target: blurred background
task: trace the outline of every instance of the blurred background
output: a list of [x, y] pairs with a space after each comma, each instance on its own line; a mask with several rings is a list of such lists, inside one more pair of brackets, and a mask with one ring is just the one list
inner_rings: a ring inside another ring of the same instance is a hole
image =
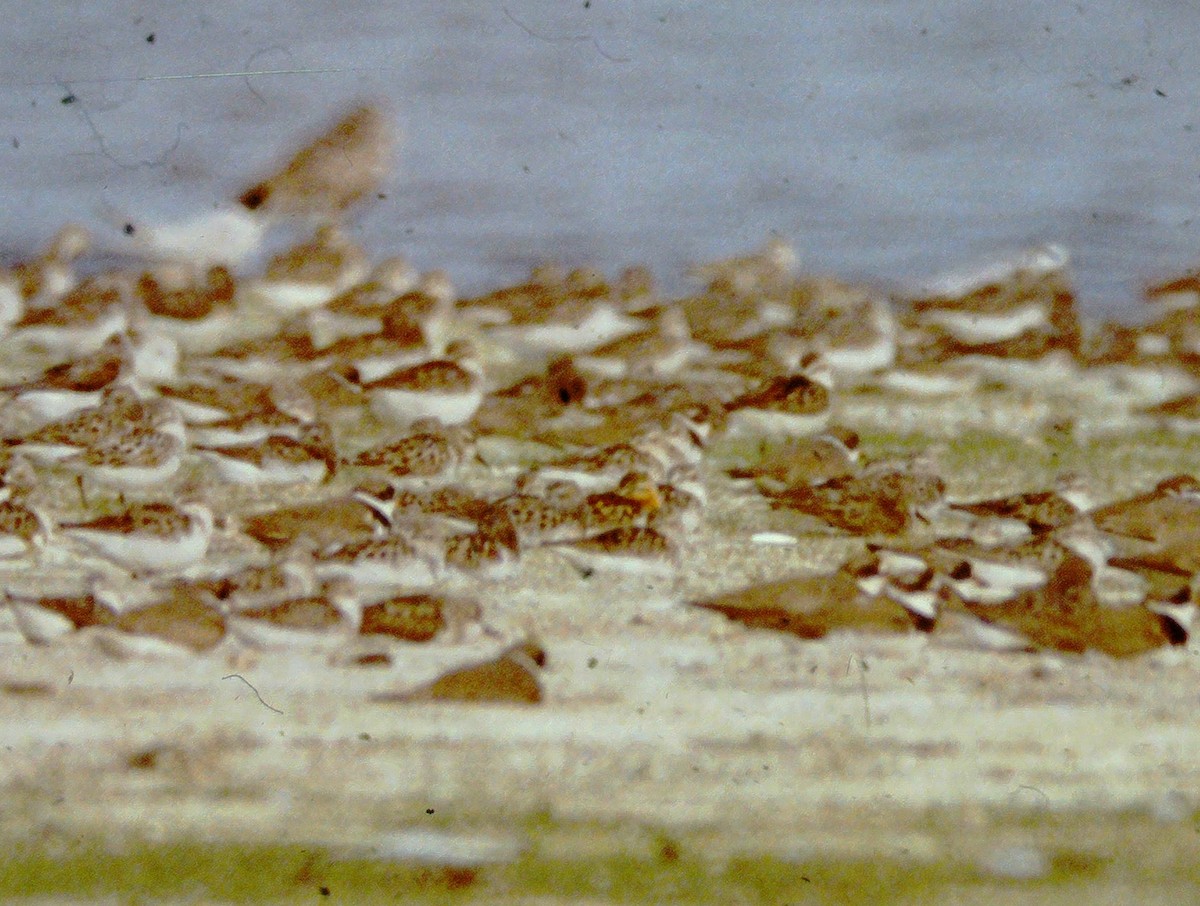
[[1112, 0], [1010, 4], [870, 0], [720, 4], [607, 0], [468, 2], [180, 3], [3, 3], [0, 9], [0, 256], [7, 260], [31, 254], [66, 220], [81, 220], [116, 245], [121, 215], [157, 222], [207, 210], [236, 193], [353, 99], [379, 99], [393, 110], [405, 133], [398, 169], [383, 197], [356, 214], [354, 232], [373, 253], [401, 251], [422, 268], [446, 267], [466, 293], [522, 278], [537, 262], [593, 263], [612, 273], [626, 264], [644, 262], [674, 291], [688, 262], [743, 251], [776, 234], [796, 244], [804, 269], [899, 282], [1038, 242], [1061, 241], [1073, 252], [1084, 311], [1134, 317], [1143, 281], [1200, 263], [1200, 71], [1194, 64], [1200, 5]]

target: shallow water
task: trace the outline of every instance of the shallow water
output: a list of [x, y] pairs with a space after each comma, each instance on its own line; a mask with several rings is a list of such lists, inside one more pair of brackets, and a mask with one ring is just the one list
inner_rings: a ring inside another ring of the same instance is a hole
[[0, 34], [0, 250], [29, 253], [66, 218], [84, 218], [118, 243], [120, 212], [149, 218], [205, 208], [236, 189], [346, 99], [378, 96], [393, 106], [407, 132], [400, 170], [388, 192], [358, 222], [373, 251], [402, 250], [422, 267], [445, 266], [467, 291], [522, 276], [530, 264], [551, 256], [614, 270], [629, 262], [646, 261], [675, 289], [684, 263], [757, 245], [773, 230], [795, 242], [807, 267], [855, 276], [909, 279], [997, 250], [1057, 239], [1072, 249], [1086, 311], [1135, 313], [1137, 288], [1145, 278], [1195, 264], [1200, 255], [1200, 177], [1195, 126], [1200, 80], [1187, 46], [1200, 27], [1200, 6], [1115, 0], [1027, 6], [934, 2], [756, 3], [730, 14], [721, 4], [570, 2], [328, 4], [299, 18], [282, 6], [231, 2], [212, 9], [195, 4], [139, 16], [110, 1], [21, 11]]

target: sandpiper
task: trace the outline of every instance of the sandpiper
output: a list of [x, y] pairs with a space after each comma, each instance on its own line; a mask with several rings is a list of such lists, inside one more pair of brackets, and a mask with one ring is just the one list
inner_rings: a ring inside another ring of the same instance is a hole
[[373, 193], [390, 171], [397, 135], [381, 108], [365, 105], [356, 107], [299, 150], [275, 172], [245, 190], [238, 199], [245, 209], [269, 217], [302, 216], [330, 222], [337, 219], [348, 208], [369, 194]]
[[52, 462], [76, 455], [91, 447], [96, 447], [130, 434], [150, 431], [169, 434], [182, 439], [183, 431], [177, 411], [164, 400], [153, 399], [144, 402], [129, 388], [117, 387], [104, 391], [100, 404], [79, 411], [68, 419], [52, 422], [23, 435], [6, 439], [7, 446], [37, 461]]
[[1033, 534], [1040, 534], [1071, 523], [1083, 514], [1091, 502], [1082, 489], [1069, 489], [1065, 487], [1027, 492], [974, 502], [953, 502], [949, 504], [950, 509], [970, 514], [981, 520], [1015, 520], [1026, 525]]
[[791, 244], [780, 238], [772, 238], [766, 242], [760, 250], [751, 254], [723, 259], [691, 266], [688, 270], [688, 275], [691, 279], [708, 284], [710, 288], [717, 284], [727, 287], [736, 295], [769, 294], [786, 289], [791, 285], [794, 272], [799, 260], [795, 249]]
[[358, 630], [360, 621], [360, 607], [351, 582], [336, 580], [325, 584], [317, 593], [285, 599], [262, 605], [234, 609], [227, 618], [229, 631], [238, 639], [254, 647], [327, 650], [345, 645]]
[[708, 347], [693, 340], [687, 318], [682, 308], [672, 305], [663, 307], [654, 313], [654, 320], [649, 329], [625, 336], [580, 355], [574, 360], [581, 369], [611, 378], [631, 376], [645, 376], [668, 377], [676, 374], [705, 355]]
[[539, 493], [529, 493], [522, 490], [497, 500], [494, 507], [506, 514], [518, 536], [521, 545], [530, 547], [553, 542], [583, 538], [587, 532], [583, 493], [579, 486], [569, 481], [549, 482]]
[[59, 529], [63, 535], [136, 572], [178, 571], [200, 562], [206, 554], [213, 532], [214, 515], [207, 506], [199, 503], [173, 504], [153, 502], [131, 504], [120, 512], [81, 522], [60, 523]]
[[685, 464], [674, 467], [668, 474], [666, 481], [657, 485], [658, 507], [652, 511], [647, 525], [670, 535], [682, 538], [693, 535], [702, 523], [708, 498], [707, 490], [697, 467]]
[[447, 349], [447, 357], [400, 369], [375, 380], [361, 384], [367, 394], [372, 411], [384, 422], [407, 424], [422, 418], [434, 418], [446, 425], [459, 425], [469, 420], [480, 407], [484, 394], [483, 371], [469, 345], [453, 344]]
[[421, 281], [420, 275], [414, 266], [402, 256], [395, 255], [384, 259], [373, 268], [368, 278], [348, 288], [325, 305], [306, 314], [305, 323], [315, 345], [323, 349], [338, 340], [379, 332], [383, 326], [382, 319], [392, 302], [400, 296], [416, 290]]
[[860, 470], [859, 438], [855, 432], [840, 427], [831, 427], [826, 431], [806, 438], [790, 438], [784, 444], [768, 447], [763, 456], [751, 465], [730, 469], [729, 474], [735, 478], [755, 479], [763, 487], [774, 490], [805, 484], [818, 484], [831, 479], [856, 475]]
[[731, 400], [726, 406], [731, 430], [746, 433], [761, 433], [800, 436], [826, 430], [830, 419], [831, 383], [826, 373], [811, 368], [808, 373], [793, 374], [772, 378], [753, 390]]
[[280, 332], [264, 336], [255, 331], [248, 331], [249, 337], [222, 346], [208, 354], [194, 357], [190, 362], [195, 368], [213, 374], [259, 383], [292, 381], [328, 367], [331, 363], [331, 356], [316, 347], [307, 332]]
[[506, 577], [515, 572], [520, 557], [520, 542], [518, 533], [511, 519], [503, 511], [496, 509], [479, 523], [475, 531], [452, 534], [446, 538], [444, 552], [445, 562], [447, 566], [478, 577], [492, 579]]
[[365, 636], [385, 636], [408, 642], [423, 643], [431, 640], [448, 628], [455, 637], [461, 637], [468, 624], [478, 622], [483, 615], [479, 603], [469, 598], [447, 597], [435, 594], [415, 593], [397, 595], [365, 604], [362, 609], [360, 633]]
[[28, 309], [12, 326], [12, 338], [25, 346], [44, 349], [63, 357], [84, 355], [100, 349], [108, 339], [129, 327], [127, 308], [129, 292], [128, 281], [118, 276], [109, 275], [90, 278], [79, 285], [52, 307]]
[[679, 552], [675, 543], [666, 535], [655, 529], [635, 525], [612, 529], [577, 541], [556, 543], [554, 547], [566, 557], [586, 579], [598, 571], [657, 577], [675, 577], [679, 567]]
[[383, 470], [393, 482], [416, 482], [423, 484], [452, 480], [474, 449], [474, 433], [463, 426], [444, 427], [434, 419], [419, 419], [410, 426], [411, 433], [395, 441], [379, 445], [360, 452], [347, 461], [348, 465]]
[[[260, 606], [291, 598], [303, 597], [316, 591], [316, 582], [311, 557], [293, 555], [275, 559], [265, 564], [250, 564], [217, 575], [187, 580], [186, 584], [199, 593], [207, 594], [225, 609], [232, 611]], [[184, 580], [175, 580], [178, 585]]]
[[536, 642], [526, 641], [508, 647], [487, 661], [470, 664], [445, 672], [433, 680], [413, 690], [377, 695], [372, 700], [379, 702], [443, 701], [477, 703], [538, 704], [545, 698], [539, 673], [548, 661], [545, 650]]
[[863, 588], [864, 577], [877, 575], [873, 566], [865, 562], [852, 561], [831, 573], [793, 577], [755, 585], [694, 602], [693, 606], [717, 612], [750, 628], [762, 628], [785, 632], [807, 639], [816, 639], [841, 630], [894, 633], [911, 631], [915, 628], [928, 631], [934, 623], [929, 617], [913, 611], [884, 593], [887, 583], [880, 582], [877, 590], [868, 591]]
[[378, 486], [362, 485], [346, 494], [325, 500], [288, 506], [250, 514], [237, 519], [240, 531], [276, 552], [299, 543], [308, 545], [312, 550], [321, 551], [352, 541], [380, 538], [390, 531], [396, 491], [390, 485], [380, 484]]
[[37, 545], [44, 543], [50, 534], [49, 521], [40, 511], [22, 500], [11, 497], [0, 501], [0, 558], [18, 557], [27, 554]]
[[88, 627], [111, 625], [116, 622], [118, 614], [111, 601], [105, 596], [97, 578], [89, 581], [90, 591], [76, 594], [45, 596], [35, 596], [6, 590], [5, 598], [20, 632], [32, 644], [48, 644], [68, 633]]
[[769, 495], [773, 507], [791, 509], [817, 518], [835, 527], [854, 534], [899, 534], [905, 531], [909, 523], [907, 508], [902, 500], [879, 494], [877, 489], [858, 480], [856, 476], [831, 479], [815, 486], [804, 485]]
[[1096, 508], [1089, 513], [1090, 520], [1100, 531], [1150, 541], [1157, 540], [1167, 527], [1177, 527], [1181, 525], [1200, 526], [1200, 481], [1187, 473], [1161, 480], [1151, 491]]
[[947, 599], [947, 606], [954, 606], [986, 624], [1022, 638], [1028, 646], [1077, 653], [1095, 648], [1113, 657], [1132, 656], [1170, 644], [1179, 644], [1186, 640], [1186, 631], [1170, 617], [1138, 604], [1116, 607], [1104, 605], [1097, 597], [1092, 587], [1093, 568], [1084, 557], [1069, 552], [1043, 587], [996, 604], [977, 604], [963, 601], [952, 594]]
[[659, 491], [657, 482], [643, 473], [631, 472], [624, 477], [614, 490], [587, 496], [582, 505], [584, 523], [587, 534], [594, 535], [613, 529], [634, 526], [644, 526], [662, 505], [662, 496]]
[[216, 447], [195, 445], [195, 451], [212, 463], [223, 481], [236, 484], [257, 485], [276, 485], [328, 481], [336, 472], [338, 462], [331, 431], [323, 423], [314, 423], [300, 429], [296, 438], [280, 434], [272, 434], [259, 443]]
[[634, 443], [620, 443], [611, 445], [591, 454], [572, 456], [538, 466], [531, 474], [531, 480], [536, 479], [540, 482], [568, 481], [587, 491], [603, 491], [609, 489], [629, 472], [638, 472], [659, 480], [665, 479], [667, 469], [661, 458]]
[[136, 295], [144, 311], [134, 321], [146, 330], [170, 337], [184, 349], [192, 353], [206, 352], [218, 348], [225, 337], [231, 334], [240, 317], [235, 301], [237, 289], [233, 276], [224, 265], [215, 265], [206, 270], [202, 279], [198, 279], [192, 266], [169, 268], [163, 267], [143, 273], [137, 284]]
[[1049, 245], [944, 275], [928, 283], [910, 303], [919, 323], [945, 331], [957, 342], [969, 345], [981, 345], [1014, 339], [1027, 332], [1049, 328], [1051, 314], [1049, 303], [1055, 293], [1065, 282], [1065, 272], [1069, 264], [1069, 255], [1062, 246]]
[[137, 490], [159, 486], [175, 475], [180, 469], [185, 444], [175, 434], [154, 430], [128, 430], [118, 435], [104, 438], [96, 444], [58, 460], [57, 465], [77, 474], [82, 481], [89, 481], [126, 490]]
[[99, 405], [105, 399], [105, 393], [123, 387], [139, 392], [146, 386], [174, 377], [179, 361], [178, 348], [169, 338], [129, 331], [112, 336], [98, 351], [49, 367], [37, 378], [0, 388], [4, 392], [12, 392], [17, 403], [43, 421], [64, 419], [83, 409]]
[[274, 257], [269, 264], [263, 277], [247, 284], [247, 299], [262, 299], [271, 309], [286, 314], [305, 312], [324, 305], [344, 291], [367, 277], [369, 270], [366, 255], [339, 230], [329, 226], [319, 228], [314, 238]]
[[432, 585], [441, 573], [444, 562], [444, 550], [438, 549], [428, 539], [407, 537], [403, 534], [394, 533], [384, 538], [355, 541], [320, 555], [315, 564], [317, 575], [322, 578], [343, 577], [365, 585], [399, 585], [425, 587]]
[[112, 655], [122, 658], [161, 657], [202, 654], [216, 647], [226, 636], [226, 622], [224, 616], [209, 603], [181, 588], [168, 594], [164, 599], [120, 613], [113, 625], [100, 626], [95, 630], [97, 643]]
[[492, 339], [523, 352], [548, 353], [578, 353], [604, 345], [639, 330], [643, 322], [624, 313], [617, 304], [606, 298], [595, 298], [588, 295], [572, 295], [570, 287], [559, 285], [541, 303], [525, 310], [511, 308], [508, 312], [508, 323], [492, 328], [489, 333]]
[[198, 448], [230, 447], [260, 443], [273, 435], [287, 437], [296, 440], [314, 427], [315, 411], [286, 410], [273, 406], [210, 422], [190, 425], [187, 430], [188, 440]]
[[401, 369], [410, 368], [438, 357], [420, 327], [411, 321], [389, 318], [379, 331], [336, 340], [320, 348], [321, 355], [329, 358], [334, 368], [354, 375], [358, 383], [369, 383]]
[[0, 281], [0, 326], [6, 328], [18, 319], [24, 308], [43, 308], [52, 306], [78, 284], [73, 264], [92, 247], [92, 238], [88, 231], [79, 224], [66, 224], [54, 237], [43, 252], [34, 259], [18, 263]]

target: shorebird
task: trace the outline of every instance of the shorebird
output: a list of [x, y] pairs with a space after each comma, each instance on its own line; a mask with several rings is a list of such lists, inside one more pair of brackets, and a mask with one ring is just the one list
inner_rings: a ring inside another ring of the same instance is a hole
[[99, 350], [109, 338], [129, 328], [128, 301], [131, 294], [128, 280], [119, 275], [103, 275], [90, 278], [79, 284], [53, 306], [27, 309], [12, 325], [11, 339], [27, 347], [44, 349], [61, 357], [82, 356]]
[[588, 535], [595, 535], [614, 529], [637, 526], [644, 527], [662, 505], [662, 496], [659, 492], [658, 484], [647, 475], [635, 471], [625, 475], [615, 489], [607, 492], [587, 495], [581, 506], [584, 529]]
[[160, 486], [179, 471], [185, 446], [176, 434], [155, 430], [128, 430], [118, 435], [104, 438], [96, 444], [58, 460], [58, 465], [76, 474], [81, 483], [87, 480], [124, 490], [137, 490]]
[[241, 316], [236, 304], [237, 285], [228, 268], [222, 265], [211, 266], [199, 277], [194, 266], [160, 267], [142, 274], [137, 283], [136, 296], [142, 311], [135, 312], [134, 323], [149, 332], [169, 337], [189, 353], [203, 353], [219, 347], [224, 338], [232, 333]]
[[353, 541], [381, 538], [391, 530], [396, 494], [394, 487], [383, 485], [361, 485], [344, 495], [314, 502], [298, 504], [250, 514], [237, 519], [241, 531], [275, 552], [297, 544], [306, 544], [316, 552]]
[[769, 494], [772, 506], [786, 508], [813, 516], [837, 528], [856, 534], [901, 534], [909, 528], [914, 517], [922, 508], [937, 501], [944, 489], [941, 479], [934, 475], [885, 464], [857, 475], [835, 478], [814, 486], [804, 485]]
[[61, 523], [58, 528], [64, 537], [78, 542], [112, 560], [137, 572], [180, 570], [200, 562], [207, 552], [213, 531], [213, 513], [207, 506], [199, 503], [188, 503], [177, 506], [167, 503], [134, 503], [118, 513], [99, 517], [87, 521]]
[[46, 541], [50, 535], [49, 520], [40, 511], [22, 500], [10, 497], [0, 501], [0, 558], [7, 558], [23, 556]]
[[129, 373], [127, 357], [123, 354], [122, 343], [118, 335], [110, 338], [100, 350], [47, 368], [39, 376], [0, 388], [0, 392], [11, 394], [15, 402], [43, 421], [52, 421], [66, 418], [82, 409], [96, 406], [102, 401], [104, 390], [115, 387], [123, 380], [127, 381], [133, 376]]
[[445, 425], [459, 425], [468, 421], [481, 406], [484, 395], [484, 380], [482, 368], [472, 347], [467, 344], [450, 344], [445, 358], [435, 359], [395, 371], [361, 385], [368, 398], [372, 411], [384, 422], [409, 424], [420, 419], [435, 418]]
[[331, 431], [323, 423], [313, 423], [298, 430], [296, 438], [280, 434], [271, 434], [262, 442], [227, 446], [194, 446], [194, 450], [212, 464], [223, 481], [246, 485], [278, 485], [328, 481], [336, 473], [338, 462]]
[[569, 481], [549, 482], [540, 493], [529, 493], [522, 490], [497, 500], [494, 507], [506, 514], [518, 536], [521, 545], [530, 547], [553, 542], [582, 538], [586, 533], [586, 518], [583, 508], [584, 496], [579, 486]]
[[989, 627], [997, 628], [1024, 642], [1024, 646], [1073, 653], [1094, 649], [1114, 657], [1132, 656], [1170, 644], [1180, 644], [1186, 640], [1186, 630], [1168, 616], [1140, 604], [1110, 607], [1099, 600], [1093, 588], [1094, 569], [1087, 559], [1069, 551], [1043, 586], [995, 604], [982, 604], [966, 601], [953, 594], [946, 595], [942, 606], [967, 613]]
[[493, 510], [473, 531], [451, 534], [445, 539], [444, 558], [447, 566], [478, 577], [494, 579], [510, 576], [515, 572], [520, 556], [520, 542], [518, 533], [511, 519], [501, 510]]
[[99, 581], [94, 578], [89, 581], [90, 591], [73, 594], [42, 596], [28, 595], [9, 590], [5, 592], [5, 599], [19, 631], [29, 643], [42, 645], [49, 644], [61, 636], [87, 627], [113, 625], [118, 620], [118, 612], [113, 603], [104, 593]]
[[122, 658], [167, 657], [202, 654], [216, 647], [226, 636], [226, 621], [224, 616], [207, 602], [181, 586], [159, 601], [122, 612], [113, 623], [98, 627], [94, 630], [98, 644], [112, 655]]
[[348, 208], [374, 192], [391, 171], [397, 135], [381, 108], [364, 105], [353, 109], [299, 150], [275, 172], [243, 191], [238, 200], [245, 209], [269, 217], [306, 217], [328, 222], [337, 220]]
[[271, 259], [263, 276], [246, 284], [247, 299], [263, 301], [270, 309], [285, 315], [307, 312], [324, 305], [368, 276], [369, 266], [365, 253], [339, 230], [330, 226], [321, 226], [311, 241], [301, 243]]
[[524, 641], [510, 646], [488, 660], [454, 669], [413, 690], [381, 694], [373, 697], [373, 701], [384, 703], [422, 701], [447, 701], [469, 703], [495, 703], [538, 704], [544, 697], [540, 673], [547, 663], [546, 653], [542, 646], [533, 641]]
[[366, 604], [362, 609], [360, 633], [365, 636], [387, 636], [401, 641], [421, 643], [430, 641], [447, 629], [456, 637], [460, 637], [468, 624], [480, 622], [482, 610], [478, 602], [467, 598], [446, 597], [436, 594], [414, 593], [397, 595]]
[[427, 587], [433, 584], [441, 574], [445, 559], [444, 550], [433, 551], [434, 545], [429, 539], [408, 537], [394, 533], [386, 537], [352, 542], [320, 555], [315, 564], [317, 575], [322, 579], [343, 578], [366, 585], [395, 585]]
[[1118, 535], [1155, 542], [1168, 529], [1176, 530], [1183, 525], [1195, 527], [1200, 532], [1200, 481], [1190, 475], [1182, 474], [1160, 481], [1153, 490], [1094, 509], [1089, 514], [1091, 522], [1102, 531]]
[[670, 537], [653, 528], [634, 526], [624, 526], [582, 539], [564, 542], [555, 542], [553, 546], [575, 567], [584, 578], [589, 578], [595, 573], [619, 573], [657, 577], [674, 577], [678, 573], [680, 558], [678, 547]]
[[346, 645], [359, 629], [361, 609], [352, 583], [344, 579], [326, 583], [318, 592], [298, 597], [292, 597], [255, 606], [234, 608], [227, 617], [228, 630], [239, 640], [256, 648], [272, 648], [329, 650]]
[[128, 435], [151, 432], [164, 433], [183, 439], [183, 428], [177, 411], [166, 400], [154, 399], [143, 401], [129, 387], [114, 387], [104, 391], [100, 404], [83, 409], [66, 419], [52, 422], [22, 435], [6, 438], [4, 444], [11, 449], [39, 462], [54, 462], [118, 440]]
[[733, 399], [726, 406], [731, 430], [744, 433], [761, 433], [800, 436], [817, 433], [827, 428], [830, 416], [832, 380], [825, 363], [814, 363], [806, 367], [806, 372], [770, 378], [756, 388]]
[[34, 259], [18, 263], [6, 274], [0, 277], [0, 328], [7, 328], [19, 318], [25, 308], [46, 308], [54, 305], [78, 284], [73, 264], [92, 247], [92, 238], [87, 229], [78, 224], [66, 224], [54, 237], [43, 252]]
[[774, 629], [808, 639], [822, 638], [832, 632], [844, 630], [889, 633], [931, 630], [934, 621], [927, 610], [914, 610], [887, 593], [903, 585], [894, 576], [890, 585], [874, 564], [864, 559], [846, 564], [831, 573], [794, 577], [755, 585], [694, 602], [693, 606], [717, 612], [750, 628]]
[[1091, 501], [1081, 489], [1063, 488], [1026, 492], [973, 502], [951, 502], [948, 507], [952, 510], [967, 513], [981, 520], [1014, 520], [1024, 524], [1034, 534], [1041, 534], [1069, 524], [1079, 518], [1091, 505]]
[[752, 465], [729, 469], [730, 477], [755, 479], [762, 487], [778, 491], [790, 486], [819, 484], [832, 479], [855, 475], [860, 471], [859, 437], [854, 431], [832, 426], [830, 429], [810, 437], [790, 439], [781, 445], [770, 447], [764, 456]]
[[530, 481], [536, 480], [540, 482], [567, 481], [587, 491], [598, 492], [610, 489], [626, 475], [632, 472], [639, 472], [657, 480], [665, 479], [667, 469], [660, 457], [634, 443], [630, 442], [610, 445], [594, 453], [568, 457], [538, 466], [530, 473]]
[[434, 419], [420, 419], [410, 426], [411, 433], [399, 439], [364, 450], [346, 461], [347, 465], [382, 470], [392, 483], [413, 483], [422, 485], [452, 480], [474, 450], [474, 432], [463, 426], [444, 426]]

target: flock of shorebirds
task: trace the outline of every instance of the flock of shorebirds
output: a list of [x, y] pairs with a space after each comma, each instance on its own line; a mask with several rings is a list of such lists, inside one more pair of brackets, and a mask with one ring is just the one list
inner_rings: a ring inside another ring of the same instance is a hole
[[[696, 293], [665, 299], [646, 270], [632, 267], [613, 281], [591, 269], [536, 268], [526, 283], [463, 299], [444, 272], [419, 273], [399, 256], [373, 264], [338, 225], [343, 212], [374, 193], [390, 159], [391, 129], [374, 108], [355, 110], [226, 208], [187, 225], [124, 227], [140, 256], [136, 264], [104, 272], [90, 261], [91, 236], [67, 226], [41, 256], [0, 271], [0, 339], [11, 376], [0, 412], [0, 555], [13, 565], [94, 564], [72, 588], [22, 587], [19, 568], [6, 589], [8, 626], [39, 645], [82, 631], [119, 656], [211, 651], [229, 640], [246, 647], [344, 648], [352, 638], [424, 643], [444, 632], [490, 631], [478, 581], [520, 580], [523, 552], [549, 547], [584, 575], [672, 584], [702, 527], [712, 482], [812, 520], [813, 530], [862, 538], [852, 557], [832, 573], [784, 578], [689, 603], [747, 624], [814, 638], [839, 630], [905, 632], [954, 627], [987, 646], [1130, 655], [1186, 641], [1195, 611], [1200, 552], [1200, 480], [1173, 475], [1137, 497], [1098, 505], [1078, 479], [996, 500], [954, 500], [926, 457], [871, 460], [833, 415], [844, 388], [876, 387], [894, 395], [957, 397], [994, 383], [1036, 388], [1099, 375], [1134, 417], [1184, 432], [1200, 424], [1200, 275], [1151, 288], [1152, 321], [1138, 328], [1080, 320], [1061, 249], [1040, 248], [996, 267], [948, 277], [901, 299], [868, 287], [795, 275], [795, 253], [777, 240], [751, 256], [695, 267]], [[455, 697], [537, 697], [538, 645], [521, 642], [471, 671], [444, 677], [423, 693]], [[313, 234], [249, 274], [237, 268], [277, 225], [313, 224]], [[720, 470], [705, 452], [729, 437], [771, 441], [738, 465]], [[217, 541], [234, 535], [251, 554], [231, 559]], [[382, 648], [362, 662], [387, 662]], [[744, 543], [778, 540], [765, 531]]]

